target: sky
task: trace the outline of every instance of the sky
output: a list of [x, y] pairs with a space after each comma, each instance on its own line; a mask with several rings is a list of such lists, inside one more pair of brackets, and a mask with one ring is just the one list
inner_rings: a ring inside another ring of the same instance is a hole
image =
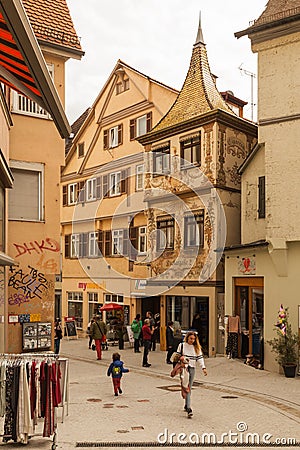
[[252, 53], [250, 39], [246, 36], [236, 40], [234, 33], [249, 27], [249, 22], [258, 18], [265, 8], [267, 0], [184, 0], [84, 0], [67, 0], [73, 22], [83, 50], [85, 54], [81, 60], [68, 60], [66, 67], [66, 113], [71, 124], [88, 108], [92, 105], [119, 59], [148, 76], [178, 90], [182, 87], [189, 65], [193, 47], [196, 39], [200, 12], [203, 35], [207, 50], [211, 72], [218, 77], [217, 84], [219, 91], [231, 90], [236, 97], [248, 102], [244, 109], [245, 118], [256, 120], [256, 93], [257, 55]]

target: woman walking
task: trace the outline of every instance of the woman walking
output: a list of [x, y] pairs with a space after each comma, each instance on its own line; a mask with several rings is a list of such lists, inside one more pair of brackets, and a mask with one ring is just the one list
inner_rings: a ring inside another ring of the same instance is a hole
[[195, 374], [196, 367], [196, 363], [199, 362], [201, 368], [204, 375], [207, 375], [205, 364], [201, 347], [197, 336], [195, 332], [190, 331], [186, 335], [183, 343], [178, 344], [177, 353], [179, 357], [183, 356], [188, 361], [188, 365], [187, 369], [189, 374], [189, 389], [186, 396], [184, 409], [187, 413], [188, 417], [192, 417], [193, 413], [191, 407], [191, 392]]

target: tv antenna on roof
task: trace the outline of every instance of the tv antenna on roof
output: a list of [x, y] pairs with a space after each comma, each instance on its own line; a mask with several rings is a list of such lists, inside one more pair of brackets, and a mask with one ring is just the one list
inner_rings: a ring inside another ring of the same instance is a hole
[[256, 78], [256, 74], [245, 69], [242, 68], [243, 64], [242, 62], [238, 68], [240, 70], [241, 74], [245, 73], [244, 74], [251, 77], [251, 104], [250, 102], [251, 110], [251, 119], [253, 122], [254, 105], [255, 107], [253, 93], [254, 78]]

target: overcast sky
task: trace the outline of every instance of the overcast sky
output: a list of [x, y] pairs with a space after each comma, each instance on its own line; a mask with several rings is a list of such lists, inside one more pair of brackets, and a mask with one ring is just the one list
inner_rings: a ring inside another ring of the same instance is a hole
[[[257, 19], [265, 7], [267, 0], [184, 0], [67, 0], [76, 31], [81, 41], [82, 48], [85, 53], [81, 61], [71, 60], [67, 61], [66, 86], [66, 113], [71, 124], [93, 103], [110, 74], [118, 58], [145, 74], [176, 89], [180, 90], [185, 79], [197, 33], [200, 9], [203, 34], [207, 49], [211, 71], [218, 76], [217, 85], [220, 91], [231, 90], [236, 96], [250, 103], [243, 109], [247, 118], [251, 119], [251, 76], [238, 69], [242, 63], [242, 69], [250, 73], [257, 73], [257, 56], [251, 52], [250, 39], [246, 36], [237, 40], [233, 34], [248, 27], [250, 21]], [[254, 101], [256, 104], [256, 80], [254, 80]]]

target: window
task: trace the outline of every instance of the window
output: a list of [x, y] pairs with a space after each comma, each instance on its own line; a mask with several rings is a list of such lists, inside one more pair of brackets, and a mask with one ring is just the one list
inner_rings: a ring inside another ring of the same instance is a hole
[[124, 77], [122, 81], [117, 83], [116, 86], [116, 93], [117, 95], [127, 90], [129, 90], [129, 79], [124, 79]]
[[141, 253], [145, 253], [147, 250], [147, 228], [146, 226], [144, 227], [139, 227], [138, 238], [138, 252]]
[[204, 211], [202, 211], [199, 214], [186, 216], [184, 219], [184, 248], [199, 247], [203, 247], [204, 241]]
[[[33, 116], [41, 118], [50, 119], [49, 113], [38, 104], [29, 98], [15, 91], [12, 91], [13, 96], [12, 103], [12, 112], [17, 113]], [[54, 78], [54, 65], [50, 64], [47, 64], [48, 70], [52, 79]]]
[[123, 128], [122, 124], [119, 125], [111, 128], [107, 130], [104, 130], [103, 139], [103, 143], [104, 149], [107, 149], [116, 147], [122, 144], [123, 132]]
[[73, 205], [76, 204], [77, 196], [77, 183], [73, 183], [68, 185], [68, 203], [69, 205]]
[[86, 182], [86, 201], [92, 201], [96, 199], [96, 178], [91, 178], [93, 179], [88, 179]]
[[101, 306], [102, 305], [98, 304], [98, 293], [96, 292], [88, 292], [88, 301], [89, 315], [89, 319], [90, 321], [93, 317], [95, 315], [99, 313], [99, 309]]
[[173, 249], [174, 247], [174, 219], [169, 219], [167, 220], [161, 220], [157, 222], [157, 229], [161, 231], [158, 235], [157, 242], [157, 249], [160, 250], [169, 249]]
[[196, 136], [185, 139], [180, 142], [181, 160], [181, 167], [187, 167], [193, 165], [200, 165], [201, 161], [200, 137], [200, 136], [200, 133]]
[[68, 317], [75, 317], [75, 320], [77, 328], [82, 328], [83, 320], [83, 293], [81, 292], [69, 292], [67, 293], [68, 299]]
[[265, 176], [262, 176], [258, 178], [258, 217], [261, 218], [265, 218]]
[[167, 146], [165, 147], [160, 149], [156, 151], [153, 151], [153, 175], [168, 173], [170, 172], [170, 148], [171, 147]]
[[122, 255], [123, 253], [123, 230], [121, 229], [119, 230], [113, 230], [112, 233], [112, 254], [115, 255]]
[[71, 246], [70, 257], [73, 258], [79, 257], [79, 252], [80, 238], [80, 234], [72, 234], [71, 237]]
[[108, 302], [112, 302], [123, 303], [124, 301], [124, 297], [123, 295], [115, 294], [104, 294], [104, 298], [106, 303]]
[[109, 192], [110, 196], [115, 196], [121, 194], [121, 172], [114, 172], [116, 173], [111, 173], [109, 176]]
[[11, 169], [14, 179], [14, 186], [9, 192], [9, 219], [15, 220], [34, 221], [43, 221], [44, 217], [44, 164], [13, 161], [11, 163]]
[[150, 131], [152, 127], [152, 112], [146, 114], [135, 119], [131, 119], [130, 122], [130, 140], [132, 140], [139, 136], [140, 136]]
[[84, 157], [84, 143], [79, 143], [77, 147], [78, 154], [78, 158]]
[[144, 186], [144, 164], [142, 164], [136, 166], [136, 191], [143, 190]]
[[98, 245], [98, 232], [90, 232], [89, 235], [89, 251], [88, 253], [90, 257], [95, 257], [99, 256]]

